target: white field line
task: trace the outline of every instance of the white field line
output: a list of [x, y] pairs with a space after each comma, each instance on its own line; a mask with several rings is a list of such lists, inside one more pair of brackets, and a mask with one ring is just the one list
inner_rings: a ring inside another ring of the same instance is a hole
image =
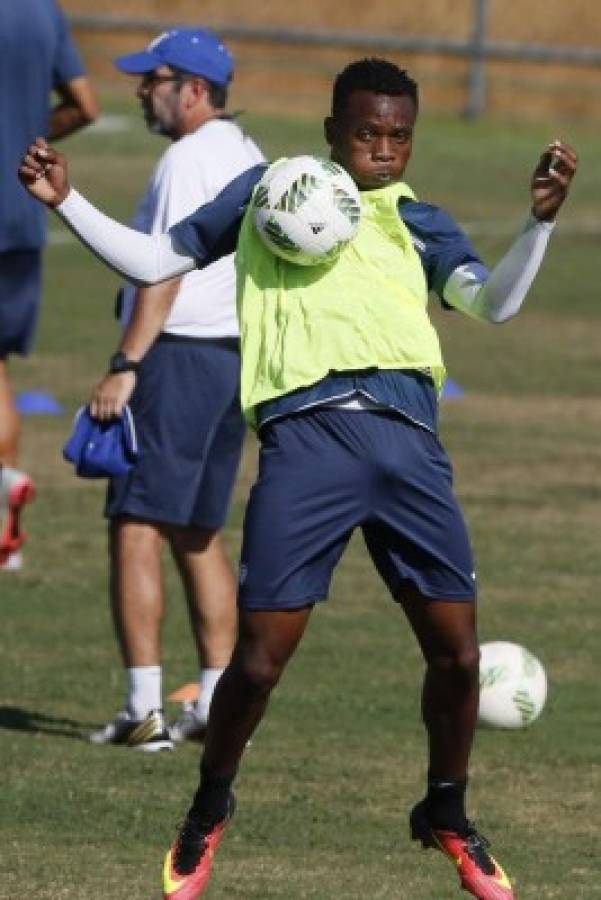
[[118, 133], [130, 130], [134, 125], [134, 120], [132, 116], [121, 114], [103, 114], [89, 129], [87, 133]]

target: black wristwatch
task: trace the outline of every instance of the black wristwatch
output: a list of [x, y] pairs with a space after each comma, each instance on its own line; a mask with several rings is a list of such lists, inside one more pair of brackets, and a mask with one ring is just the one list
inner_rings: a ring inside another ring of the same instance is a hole
[[131, 372], [138, 373], [140, 366], [140, 361], [130, 360], [122, 351], [118, 351], [112, 355], [109, 362], [109, 374], [119, 374], [127, 372]]

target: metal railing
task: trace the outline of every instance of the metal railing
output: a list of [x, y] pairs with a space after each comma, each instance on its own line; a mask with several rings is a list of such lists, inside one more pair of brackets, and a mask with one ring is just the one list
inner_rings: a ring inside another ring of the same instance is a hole
[[[487, 63], [491, 61], [509, 61], [592, 67], [601, 66], [601, 47], [552, 45], [487, 40], [490, 0], [474, 0], [472, 35], [465, 40], [441, 38], [422, 35], [387, 35], [348, 31], [311, 30], [290, 28], [223, 24], [212, 27], [222, 38], [243, 41], [260, 41], [267, 44], [297, 46], [358, 49], [363, 51], [394, 52], [407, 52], [461, 58], [468, 63], [467, 93], [464, 113], [472, 119], [485, 112], [487, 92]], [[170, 28], [190, 27], [190, 23], [172, 22], [162, 18], [114, 16], [110, 15], [74, 14], [69, 17], [72, 27], [90, 31], [109, 32], [141, 32], [156, 33]]]

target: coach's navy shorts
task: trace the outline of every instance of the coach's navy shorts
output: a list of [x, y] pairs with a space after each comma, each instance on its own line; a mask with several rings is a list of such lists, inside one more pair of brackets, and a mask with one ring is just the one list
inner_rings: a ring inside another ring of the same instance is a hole
[[407, 580], [428, 598], [463, 601], [475, 598], [475, 580], [471, 550], [464, 519], [452, 489], [452, 471], [445, 452], [435, 435], [395, 413], [366, 411], [356, 412], [324, 408], [279, 419], [264, 428], [257, 481], [252, 490], [245, 518], [240, 574], [240, 607], [253, 610], [295, 609], [327, 598], [332, 572], [356, 527], [360, 527], [371, 558], [394, 598], [398, 598]]
[[129, 516], [166, 524], [198, 527], [216, 531], [225, 521], [241, 452], [245, 429], [239, 403], [239, 348], [237, 339], [192, 339], [163, 334], [143, 360], [131, 404], [141, 454], [136, 465], [127, 475], [111, 480], [104, 514], [109, 518]]
[[27, 355], [32, 347], [40, 304], [42, 280], [42, 253], [36, 249], [24, 251], [10, 251], [0, 253], [0, 360], [12, 354]]

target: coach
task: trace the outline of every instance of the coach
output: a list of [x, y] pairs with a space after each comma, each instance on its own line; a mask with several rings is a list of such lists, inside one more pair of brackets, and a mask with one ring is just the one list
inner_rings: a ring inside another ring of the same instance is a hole
[[[109, 521], [112, 608], [115, 628], [127, 673], [127, 707], [90, 739], [96, 743], [116, 743], [147, 751], [171, 749], [173, 740], [202, 737], [213, 689], [231, 654], [236, 630], [236, 582], [219, 533], [225, 519], [245, 433], [239, 403], [239, 349], [233, 253], [211, 266], [155, 288], [137, 290], [129, 284], [122, 292], [122, 317], [125, 328], [119, 348], [110, 360], [109, 372], [94, 391], [90, 405], [93, 416], [104, 421], [118, 415], [130, 398], [139, 440], [140, 460], [132, 472], [111, 482], [105, 511]], [[259, 150], [225, 111], [233, 66], [232, 56], [215, 35], [203, 30], [180, 29], [161, 34], [144, 51], [116, 59], [119, 70], [140, 77], [137, 93], [149, 129], [172, 140], [156, 168], [136, 214], [135, 228], [148, 233], [160, 233], [214, 197], [236, 176], [263, 159]], [[161, 553], [163, 543], [168, 543], [182, 576], [200, 662], [199, 698], [168, 731], [162, 714], [161, 629], [164, 607]], [[177, 297], [156, 342], [151, 328], [157, 314], [167, 310], [174, 291]]]

